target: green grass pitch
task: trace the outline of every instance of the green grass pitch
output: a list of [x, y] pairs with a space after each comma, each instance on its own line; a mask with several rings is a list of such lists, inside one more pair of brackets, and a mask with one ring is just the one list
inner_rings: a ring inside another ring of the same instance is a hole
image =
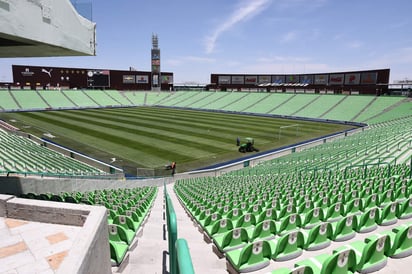
[[[15, 113], [2, 113], [0, 117], [19, 127], [23, 130], [41, 137], [48, 138], [57, 143], [96, 158], [105, 162], [110, 162], [112, 157], [117, 159], [113, 164], [134, 171], [136, 167], [149, 168], [160, 168], [172, 161], [176, 161], [179, 172], [185, 171], [252, 154], [254, 153], [240, 154], [236, 145], [236, 138], [254, 137], [256, 148], [262, 151], [298, 142], [316, 137], [351, 128], [350, 126], [325, 123], [292, 120], [233, 114], [151, 107], [130, 108], [52, 111]], [[299, 128], [293, 127], [283, 128], [279, 139], [279, 127], [299, 124]], [[44, 134], [51, 134], [54, 138], [45, 137]]]

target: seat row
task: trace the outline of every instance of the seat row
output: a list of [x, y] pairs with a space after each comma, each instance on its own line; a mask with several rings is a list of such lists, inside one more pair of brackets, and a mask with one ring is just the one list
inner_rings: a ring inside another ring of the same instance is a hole
[[[405, 224], [386, 231], [368, 237], [363, 241], [355, 241], [336, 249], [330, 254], [323, 254], [297, 262], [294, 269], [282, 268], [269, 272], [272, 274], [290, 274], [294, 273], [309, 274], [348, 273], [368, 273], [380, 270], [386, 266], [388, 258], [398, 259], [412, 255], [412, 224]], [[240, 270], [235, 263], [235, 266], [232, 265], [228, 266], [236, 271]], [[237, 256], [232, 259], [238, 259]]]

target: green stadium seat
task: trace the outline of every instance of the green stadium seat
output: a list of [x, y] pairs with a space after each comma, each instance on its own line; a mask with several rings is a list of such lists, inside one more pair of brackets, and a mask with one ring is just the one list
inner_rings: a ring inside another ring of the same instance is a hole
[[405, 200], [399, 204], [399, 209], [397, 217], [400, 219], [408, 219], [412, 217], [412, 197], [409, 197], [409, 198]]
[[247, 244], [249, 240], [248, 234], [245, 228], [234, 228], [233, 230], [220, 234], [214, 237], [213, 238], [213, 244], [214, 242], [213, 251], [218, 255], [219, 259], [223, 257], [225, 253], [231, 250], [241, 248]]
[[134, 226], [133, 221], [128, 217], [124, 215], [117, 215], [113, 220], [113, 224], [117, 225], [121, 227], [122, 227], [125, 232], [126, 239], [126, 243], [129, 245], [131, 245], [133, 241], [136, 234], [136, 231], [133, 230]]
[[133, 231], [137, 231], [140, 227], [142, 223], [142, 218], [138, 216], [135, 212], [130, 210], [126, 210], [125, 213], [125, 215], [131, 219], [133, 224]]
[[313, 227], [309, 230], [308, 231], [302, 230], [301, 231], [304, 237], [304, 249], [309, 251], [322, 249], [328, 247], [331, 243], [331, 239], [333, 231], [332, 230], [332, 226], [330, 223], [326, 222], [325, 223], [321, 223]]
[[349, 215], [336, 222], [332, 223], [331, 223], [333, 231], [332, 237], [331, 237], [333, 241], [338, 241], [336, 242], [345, 241], [351, 239], [356, 236], [356, 233], [355, 229], [358, 225], [357, 219], [355, 215]]
[[380, 236], [370, 238], [366, 238], [365, 241], [356, 241], [344, 246], [337, 248], [334, 252], [344, 251], [345, 250], [350, 249], [354, 251], [356, 256], [356, 271], [363, 273], [369, 273], [377, 271], [381, 269], [386, 266], [387, 262], [387, 256], [384, 254], [387, 254], [390, 248], [390, 240], [389, 236], [385, 235], [378, 235]]
[[126, 241], [126, 234], [122, 228], [116, 225], [108, 225], [109, 235], [110, 253], [111, 255], [112, 265], [119, 265], [122, 261], [126, 254], [129, 246]]
[[391, 246], [388, 252], [388, 256], [392, 258], [403, 258], [412, 255], [412, 224], [404, 224], [394, 228], [392, 230], [385, 233], [390, 237], [391, 242]]
[[297, 267], [292, 268], [294, 269], [290, 269], [286, 267], [283, 267], [272, 271], [270, 274], [313, 274], [313, 270], [308, 266], [299, 266]]
[[262, 211], [258, 216], [256, 220], [257, 223], [263, 222], [265, 220], [275, 220], [277, 219], [276, 212], [277, 212], [275, 208], [267, 208], [267, 209]]
[[363, 208], [362, 203], [362, 199], [360, 198], [354, 198], [350, 200], [345, 204], [345, 211], [344, 215], [358, 215], [362, 213]]
[[260, 240], [270, 240], [275, 238], [277, 234], [277, 230], [275, 221], [271, 220], [262, 220], [264, 221], [258, 223], [254, 228], [249, 237], [251, 242], [257, 241]]
[[314, 226], [322, 222], [323, 219], [324, 221], [324, 212], [321, 207], [315, 207], [307, 213], [305, 214], [301, 214], [305, 217], [300, 218], [302, 219], [302, 224], [301, 226], [306, 229], [312, 228]]
[[231, 273], [252, 272], [263, 268], [269, 265], [271, 258], [271, 253], [272, 255], [270, 244], [266, 241], [258, 241], [256, 242], [247, 244], [247, 245], [240, 249], [236, 249], [226, 253], [227, 264], [226, 262], [228, 272]]
[[322, 254], [318, 256], [307, 259], [296, 263], [296, 266], [303, 267], [301, 266], [306, 266], [311, 268], [314, 274], [342, 274], [355, 273], [356, 263], [356, 257], [355, 252], [351, 249], [346, 249], [341, 251], [335, 252], [332, 254]]
[[255, 225], [256, 225], [256, 220], [255, 215], [254, 215], [251, 213], [246, 213], [240, 217], [234, 224], [234, 227], [242, 227], [248, 230], [253, 230]]
[[272, 251], [272, 258], [276, 261], [284, 261], [293, 259], [299, 256], [303, 253], [304, 241], [304, 237], [301, 231], [293, 231], [278, 238], [269, 241], [270, 246]]
[[301, 226], [301, 220], [300, 215], [296, 213], [292, 213], [281, 219], [280, 221], [276, 222], [277, 226], [277, 230], [279, 235], [282, 235], [288, 233], [292, 231], [298, 230]]
[[366, 211], [360, 215], [357, 215], [358, 219], [358, 224], [355, 230], [360, 233], [367, 233], [377, 229], [379, 220], [380, 218], [380, 209], [377, 207], [372, 207], [374, 208], [370, 208]]
[[324, 220], [325, 221], [331, 222], [335, 222], [342, 218], [343, 218], [344, 212], [344, 207], [341, 202], [337, 202], [333, 204], [332, 204], [327, 208], [325, 209]]
[[222, 218], [214, 223], [214, 224], [205, 228], [204, 233], [204, 240], [208, 243], [210, 243], [212, 238], [220, 234], [225, 233], [232, 230], [234, 227], [231, 220], [226, 218]]
[[388, 203], [388, 204], [384, 206], [381, 212], [380, 217], [378, 221], [378, 224], [382, 226], [386, 226], [395, 224], [398, 220], [397, 216], [398, 212], [398, 202], [391, 202], [393, 203]]

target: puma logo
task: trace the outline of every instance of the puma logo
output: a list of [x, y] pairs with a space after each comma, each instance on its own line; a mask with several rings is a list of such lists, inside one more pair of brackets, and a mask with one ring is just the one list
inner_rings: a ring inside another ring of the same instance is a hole
[[47, 70], [43, 68], [41, 71], [44, 73], [48, 74], [51, 79], [51, 71], [54, 69], [50, 69], [48, 72]]

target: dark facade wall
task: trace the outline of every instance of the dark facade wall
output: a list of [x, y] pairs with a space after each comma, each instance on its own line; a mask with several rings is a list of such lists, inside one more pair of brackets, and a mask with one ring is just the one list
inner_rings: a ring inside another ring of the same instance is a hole
[[[272, 79], [272, 77], [278, 76], [287, 82], [289, 78], [296, 78], [296, 81], [291, 81], [291, 83], [302, 83], [304, 82], [298, 79], [304, 79], [307, 77], [313, 79], [318, 75], [324, 75], [328, 80], [323, 84], [316, 84], [314, 81], [306, 86], [298, 86], [294, 87], [292, 86], [282, 85], [275, 87], [267, 87], [268, 91], [275, 89], [291, 90], [292, 89], [311, 89], [318, 93], [327, 90], [332, 90], [336, 93], [347, 93], [355, 90], [361, 94], [369, 94], [380, 95], [388, 92], [388, 88], [390, 73], [390, 69], [378, 69], [376, 70], [355, 71], [337, 72], [330, 72], [311, 74], [295, 74], [291, 75], [287, 74], [221, 74], [211, 74], [209, 88], [214, 89], [256, 89], [258, 86], [260, 77]], [[247, 78], [252, 81], [256, 77], [256, 83], [232, 83], [230, 79], [230, 83], [225, 83], [219, 82], [220, 77], [227, 78], [225, 79], [243, 78], [245, 82]], [[345, 77], [348, 75], [359, 75], [358, 84], [345, 84]], [[370, 81], [371, 82], [361, 80], [362, 75], [375, 74], [376, 72], [376, 80]], [[343, 77], [343, 82], [338, 84], [333, 83], [328, 79], [333, 76], [339, 76]], [[268, 82], [272, 83], [273, 81]]]
[[[90, 85], [88, 73], [91, 71], [97, 71], [109, 75], [109, 81], [108, 86], [102, 87], [95, 87], [98, 88], [125, 90], [151, 90], [151, 72], [144, 71], [112, 70], [89, 68], [71, 68], [59, 67], [27, 66], [13, 65], [12, 67], [13, 81], [12, 86], [17, 87], [36, 89], [42, 89], [48, 87], [53, 88], [57, 87], [78, 88], [86, 89], [87, 88], [94, 88], [94, 87]], [[173, 79], [173, 73], [169, 72], [162, 72], [162, 77], [166, 78], [161, 85], [162, 90], [169, 90], [172, 85], [166, 79]], [[131, 76], [132, 80], [127, 80]]]

